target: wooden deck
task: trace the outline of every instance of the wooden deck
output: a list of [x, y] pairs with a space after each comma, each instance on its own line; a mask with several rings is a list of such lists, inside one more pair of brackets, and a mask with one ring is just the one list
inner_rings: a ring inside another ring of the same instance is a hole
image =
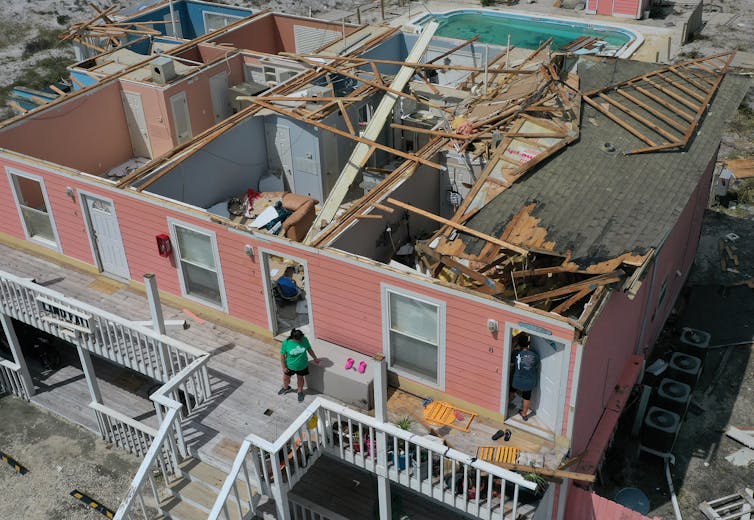
[[[307, 400], [298, 404], [295, 393], [278, 397], [277, 392], [282, 384], [278, 354], [279, 342], [244, 334], [215, 322], [199, 320], [180, 309], [162, 304], [165, 320], [189, 320], [190, 329], [169, 328], [169, 335], [212, 354], [208, 367], [214, 396], [183, 430], [191, 448], [204, 461], [228, 470], [244, 438], [250, 431], [273, 442], [303, 410], [311, 400], [313, 392], [307, 390]], [[38, 283], [131, 320], [150, 320], [146, 297], [128, 286], [40, 258], [0, 243], [0, 268], [19, 276], [35, 278]], [[36, 375], [42, 391], [34, 398], [35, 402], [77, 423], [96, 431], [94, 412], [86, 407], [90, 399], [75, 349], [64, 355], [66, 366], [52, 374]], [[156, 427], [152, 403], [147, 399], [151, 387], [149, 379], [98, 359], [94, 368], [101, 385], [105, 404], [131, 417]], [[477, 446], [494, 444], [489, 437], [503, 425], [476, 417], [469, 433], [443, 428], [434, 430], [453, 447], [474, 456]], [[421, 399], [396, 390], [389, 399], [390, 419], [396, 421], [407, 415], [421, 419]], [[558, 450], [553, 444], [538, 437], [512, 428], [515, 432], [509, 444], [534, 453], [558, 454]], [[417, 419], [414, 430], [424, 433], [421, 423]]]

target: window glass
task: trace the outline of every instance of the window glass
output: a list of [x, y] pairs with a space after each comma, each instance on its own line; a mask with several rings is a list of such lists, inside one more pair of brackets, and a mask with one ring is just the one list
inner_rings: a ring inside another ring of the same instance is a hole
[[175, 224], [174, 229], [177, 245], [177, 250], [185, 293], [217, 305], [223, 306], [220, 275], [215, 256], [215, 246], [211, 236], [201, 232]]
[[440, 309], [438, 305], [426, 302], [403, 294], [387, 291], [388, 303], [389, 364], [391, 368], [401, 370], [433, 382], [438, 382], [438, 360], [440, 353], [439, 319]]
[[391, 329], [431, 343], [437, 343], [437, 307], [433, 305], [405, 296], [390, 292], [390, 301]]
[[214, 270], [215, 266], [214, 253], [210, 236], [189, 229], [176, 226], [175, 228], [181, 260], [186, 260], [199, 266]]
[[438, 358], [436, 345], [429, 344], [395, 332], [390, 332], [391, 351], [390, 362], [391, 367], [397, 367], [413, 373], [431, 380], [437, 380], [437, 366]]
[[23, 221], [28, 237], [55, 244], [57, 243], [51, 218], [45, 201], [43, 189], [41, 182], [37, 180], [18, 175], [12, 175], [13, 183], [19, 204]]

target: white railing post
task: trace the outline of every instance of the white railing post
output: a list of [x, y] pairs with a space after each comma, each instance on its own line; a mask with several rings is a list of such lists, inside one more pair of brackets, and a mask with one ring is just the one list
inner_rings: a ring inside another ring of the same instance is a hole
[[101, 392], [99, 386], [93, 366], [90, 353], [80, 345], [76, 346], [81, 363], [92, 401], [102, 404]]
[[[290, 506], [288, 500], [288, 492], [286, 484], [283, 481], [283, 476], [278, 458], [278, 454], [282, 451], [286, 459], [285, 448], [283, 445], [278, 451], [270, 452], [270, 458], [274, 479], [272, 486], [273, 498], [274, 498], [279, 520], [290, 520]], [[290, 478], [290, 470], [287, 477]]]
[[21, 381], [24, 387], [27, 400], [35, 394], [35, 388], [24, 357], [22, 351], [21, 347], [14, 329], [12, 319], [4, 313], [0, 311], [0, 322], [4, 330], [6, 338], [12, 353], [15, 362], [18, 367], [18, 372]]
[[[376, 470], [377, 476], [380, 520], [392, 520], [390, 482], [387, 473], [387, 436], [385, 431], [377, 430], [377, 466]], [[374, 358], [373, 377], [375, 412], [375, 418], [383, 423], [388, 421], [387, 406], [387, 371], [383, 356], [377, 354]]]
[[[155, 332], [160, 337], [164, 336], [166, 332], [157, 284], [156, 277], [153, 273], [148, 273], [144, 275], [144, 281], [152, 319], [152, 325]], [[159, 350], [160, 360], [164, 381], [170, 378], [172, 372], [168, 372], [168, 367], [170, 363], [169, 353], [167, 347], [163, 342], [158, 340], [155, 344]]]

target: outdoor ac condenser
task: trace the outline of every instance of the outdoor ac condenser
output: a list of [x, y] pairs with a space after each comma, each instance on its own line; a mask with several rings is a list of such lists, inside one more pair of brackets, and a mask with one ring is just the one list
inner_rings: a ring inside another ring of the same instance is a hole
[[698, 380], [701, 373], [702, 362], [700, 358], [677, 352], [672, 355], [669, 362], [667, 376], [675, 380], [685, 383], [693, 388]]
[[654, 407], [650, 407], [645, 417], [643, 429], [641, 433], [641, 445], [642, 449], [647, 449], [656, 455], [663, 456], [671, 453], [678, 432], [680, 428], [681, 419], [679, 415], [664, 408]]
[[155, 59], [151, 62], [151, 74], [153, 82], [160, 84], [166, 84], [176, 78], [175, 66], [172, 58], [162, 56]]
[[657, 388], [657, 392], [654, 404], [660, 407], [676, 413], [682, 416], [684, 415], [691, 396], [691, 387], [685, 383], [664, 377]]

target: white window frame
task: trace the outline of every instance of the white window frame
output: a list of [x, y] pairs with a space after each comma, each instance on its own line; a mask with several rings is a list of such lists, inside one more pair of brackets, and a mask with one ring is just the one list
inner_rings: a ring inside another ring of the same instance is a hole
[[[383, 283], [381, 287], [381, 297], [383, 332], [383, 351], [388, 363], [388, 369], [398, 375], [437, 389], [445, 390], [446, 338], [446, 302], [439, 300], [395, 286]], [[422, 302], [437, 308], [437, 372], [436, 381], [392, 365], [390, 338], [391, 327], [390, 318], [390, 293]]]
[[[203, 10], [202, 14], [204, 26], [204, 33], [207, 34], [221, 29], [229, 25], [242, 18], [241, 16], [232, 15], [208, 10]], [[207, 19], [208, 15], [213, 16], [223, 17], [226, 23], [221, 27], [214, 29], [211, 32], [208, 28], [208, 23]]]
[[[60, 245], [60, 239], [48, 195], [45, 183], [44, 178], [40, 176], [20, 171], [12, 168], [6, 167], [6, 171], [9, 183], [26, 239], [33, 242], [41, 244], [62, 253]], [[54, 238], [54, 242], [46, 239], [30, 235], [28, 227], [22, 210], [18, 190], [14, 177], [21, 177], [38, 182], [41, 189], [43, 198], [47, 211]]]
[[[228, 312], [227, 299], [224, 281], [217, 242], [215, 232], [172, 218], [168, 218], [170, 234], [176, 266], [178, 271], [182, 295], [186, 298], [197, 302], [209, 307]], [[181, 263], [182, 261], [180, 249], [177, 238], [176, 227], [180, 227], [198, 233], [209, 236], [212, 248], [212, 252], [215, 263], [221, 301], [219, 304], [196, 295], [189, 294], [186, 283]]]

